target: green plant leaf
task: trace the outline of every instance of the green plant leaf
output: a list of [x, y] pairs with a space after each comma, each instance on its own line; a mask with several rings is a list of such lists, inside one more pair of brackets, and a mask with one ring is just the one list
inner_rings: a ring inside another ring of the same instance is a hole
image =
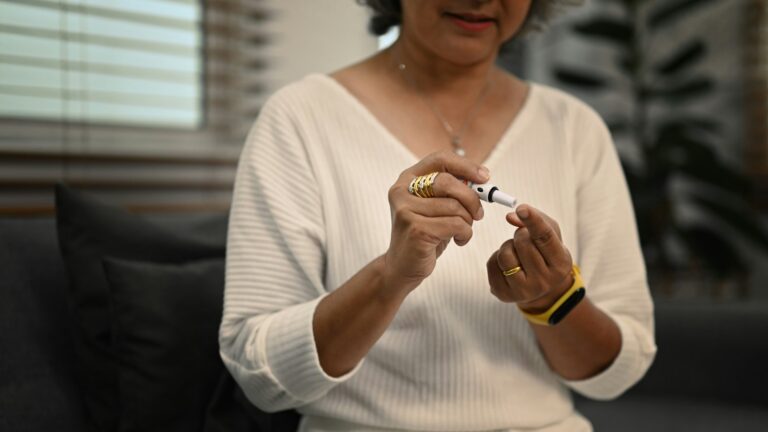
[[648, 25], [651, 29], [655, 30], [662, 26], [672, 23], [675, 20], [691, 12], [697, 8], [713, 2], [713, 0], [681, 0], [673, 2], [668, 1], [660, 2], [661, 6], [649, 14]]
[[629, 77], [634, 76], [635, 72], [638, 67], [637, 59], [628, 53], [624, 53], [616, 58], [616, 62], [617, 66], [623, 73]]
[[608, 84], [607, 80], [594, 74], [596, 73], [585, 71], [579, 71], [565, 67], [554, 67], [554, 75], [557, 80], [565, 84], [586, 89], [595, 90], [606, 88]]
[[678, 73], [682, 71], [686, 68], [694, 64], [699, 60], [703, 58], [706, 53], [706, 48], [704, 44], [701, 40], [694, 40], [677, 50], [677, 52], [657, 65], [655, 68], [656, 73], [663, 76], [670, 76]]
[[652, 97], [665, 99], [669, 102], [676, 103], [683, 102], [695, 98], [705, 96], [714, 89], [715, 85], [711, 79], [704, 77], [698, 77], [681, 84], [666, 88], [648, 89], [647, 94]]
[[629, 48], [634, 38], [634, 27], [628, 22], [619, 18], [604, 16], [597, 16], [576, 24], [573, 26], [573, 30], [580, 35], [616, 44], [624, 48]]
[[666, 130], [666, 133], [674, 132], [680, 134], [685, 134], [694, 132], [705, 131], [709, 133], [718, 133], [721, 128], [718, 122], [709, 118], [688, 116], [682, 117], [667, 118], [658, 126], [659, 135]]
[[610, 131], [613, 135], [619, 134], [623, 134], [629, 132], [630, 132], [630, 123], [623, 119], [615, 119], [613, 120], [607, 121], [607, 126]]
[[744, 195], [749, 191], [750, 181], [743, 175], [724, 163], [710, 145], [696, 138], [695, 134], [690, 131], [690, 126], [681, 123], [669, 122], [660, 131], [657, 137], [652, 154], [652, 163], [668, 166], [673, 172], [701, 182], [711, 187], [734, 194]]
[[674, 224], [674, 211], [670, 201], [667, 177], [664, 173], [659, 173], [659, 168], [663, 169], [665, 167], [655, 167], [642, 169], [627, 161], [622, 159], [622, 166], [631, 194], [641, 241], [648, 259], [656, 264], [661, 265], [659, 260], [667, 262], [663, 246], [663, 239], [667, 234], [669, 227]]
[[686, 247], [690, 256], [698, 258], [706, 271], [717, 278], [726, 279], [732, 275], [747, 272], [747, 266], [741, 253], [735, 245], [734, 240], [707, 226], [691, 226], [683, 227], [677, 226], [675, 230], [677, 235]]
[[738, 206], [730, 205], [722, 201], [699, 195], [693, 195], [689, 199], [698, 206], [705, 210], [727, 225], [731, 229], [739, 233], [747, 240], [751, 242], [764, 252], [768, 252], [768, 233], [756, 213], [744, 205]]

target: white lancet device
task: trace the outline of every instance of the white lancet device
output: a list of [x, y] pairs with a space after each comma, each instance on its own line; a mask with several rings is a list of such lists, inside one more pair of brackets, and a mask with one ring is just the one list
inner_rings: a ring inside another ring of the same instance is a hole
[[517, 199], [503, 192], [495, 185], [490, 183], [478, 184], [465, 180], [464, 183], [468, 185], [472, 189], [473, 189], [481, 200], [492, 203], [498, 203], [514, 209], [517, 203]]

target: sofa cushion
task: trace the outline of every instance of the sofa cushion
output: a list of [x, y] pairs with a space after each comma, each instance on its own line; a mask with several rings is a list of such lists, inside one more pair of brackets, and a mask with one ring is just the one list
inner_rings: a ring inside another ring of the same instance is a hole
[[768, 332], [768, 305], [764, 302], [696, 302], [686, 301], [682, 302], [657, 302], [655, 308], [656, 330], [656, 340], [659, 350], [654, 362], [645, 377], [630, 391], [629, 395], [659, 396], [719, 403], [741, 404], [768, 407], [768, 394], [762, 384], [768, 382], [768, 345], [762, 341]]
[[576, 409], [593, 423], [594, 431], [651, 432], [677, 432], [681, 431], [710, 432], [732, 431], [747, 432], [764, 432], [768, 423], [768, 410], [762, 407], [729, 403], [705, 402], [689, 399], [683, 399], [659, 395], [654, 397], [648, 396], [624, 397], [615, 401], [605, 402], [577, 399]]
[[114, 350], [119, 359], [118, 385], [120, 406], [118, 431], [194, 431], [202, 429], [207, 406], [211, 399], [217, 382], [224, 369], [218, 353], [217, 332], [221, 317], [224, 280], [224, 262], [223, 257], [180, 264], [159, 264], [110, 259], [103, 261], [112, 296]]
[[74, 375], [75, 353], [67, 331], [71, 318], [67, 303], [67, 282], [64, 264], [58, 251], [54, 219], [44, 217], [28, 218], [0, 218], [0, 431], [40, 431], [81, 432], [85, 430], [82, 403]]
[[114, 430], [117, 419], [117, 372], [111, 334], [109, 289], [102, 265], [102, 258], [106, 257], [168, 263], [179, 263], [191, 260], [224, 256], [225, 237], [211, 239], [201, 235], [191, 235], [186, 229], [165, 227], [139, 216], [131, 214], [114, 206], [106, 205], [84, 194], [73, 191], [59, 184], [55, 192], [59, 243], [69, 276], [74, 318], [74, 342], [77, 353], [81, 385], [86, 407], [90, 418], [100, 430]]
[[590, 401], [576, 394], [575, 401], [576, 408], [592, 421], [596, 431], [721, 431], [725, 430], [752, 431], [763, 431], [768, 423], [768, 397], [763, 384], [766, 380], [765, 366], [768, 362], [768, 345], [761, 343], [760, 335], [768, 333], [768, 306], [765, 302], [657, 301], [655, 306], [656, 340], [659, 350], [654, 362], [643, 379], [617, 400], [608, 402]]

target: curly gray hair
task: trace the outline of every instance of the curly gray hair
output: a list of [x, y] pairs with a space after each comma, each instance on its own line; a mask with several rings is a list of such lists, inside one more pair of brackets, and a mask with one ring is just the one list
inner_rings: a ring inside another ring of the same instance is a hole
[[[369, 30], [377, 36], [385, 34], [391, 27], [400, 25], [402, 17], [402, 9], [400, 0], [356, 0], [360, 4], [368, 7], [373, 11], [373, 15], [370, 20], [369, 25]], [[529, 31], [542, 29], [558, 10], [565, 6], [578, 5], [584, 2], [581, 0], [530, 0], [532, 1], [530, 10], [520, 33], [523, 34]]]

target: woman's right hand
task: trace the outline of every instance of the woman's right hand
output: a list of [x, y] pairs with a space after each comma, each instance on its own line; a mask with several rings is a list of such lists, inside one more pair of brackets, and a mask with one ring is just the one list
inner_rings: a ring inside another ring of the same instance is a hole
[[[483, 218], [483, 211], [478, 195], [457, 178], [469, 180], [478, 183], [486, 183], [489, 179], [489, 171], [482, 166], [447, 150], [430, 154], [413, 166], [403, 171], [388, 193], [392, 220], [391, 244], [384, 256], [384, 273], [386, 289], [406, 294], [415, 288], [432, 273], [437, 259], [445, 249], [452, 238], [459, 247], [467, 244], [471, 238], [473, 221]], [[414, 177], [435, 172], [440, 172], [433, 185], [434, 198], [421, 198], [410, 193], [407, 188]]]

